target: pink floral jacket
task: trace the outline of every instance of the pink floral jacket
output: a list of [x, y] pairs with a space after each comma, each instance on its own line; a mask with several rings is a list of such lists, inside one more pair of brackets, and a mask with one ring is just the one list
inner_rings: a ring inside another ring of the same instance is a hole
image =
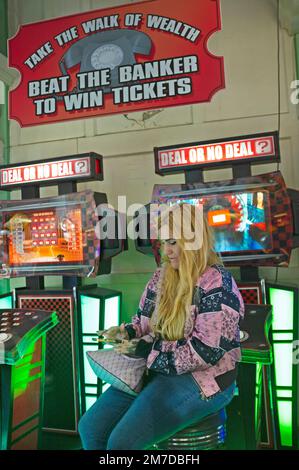
[[[175, 341], [169, 341], [156, 338], [151, 345], [150, 352], [147, 358], [147, 366], [149, 370], [171, 375], [176, 374], [191, 373], [204, 396], [208, 398], [221, 390], [217, 377], [224, 377], [226, 373], [234, 370], [241, 356], [239, 340], [239, 320], [244, 314], [244, 305], [241, 295], [233, 278], [229, 271], [218, 265], [213, 265], [206, 270], [204, 274], [199, 277], [195, 287], [189, 318], [186, 319], [184, 337]], [[131, 323], [125, 325], [131, 340], [134, 336], [140, 338], [151, 333], [149, 320], [155, 311], [156, 301], [159, 302], [159, 291], [162, 279], [162, 269], [158, 268], [148, 283], [141, 298], [138, 310]]]

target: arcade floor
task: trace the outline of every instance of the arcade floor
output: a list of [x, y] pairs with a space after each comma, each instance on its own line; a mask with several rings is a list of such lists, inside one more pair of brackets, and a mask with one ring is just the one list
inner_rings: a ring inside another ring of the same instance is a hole
[[78, 436], [60, 434], [49, 432], [42, 432], [41, 443], [40, 449], [43, 450], [81, 450], [82, 448], [80, 437]]

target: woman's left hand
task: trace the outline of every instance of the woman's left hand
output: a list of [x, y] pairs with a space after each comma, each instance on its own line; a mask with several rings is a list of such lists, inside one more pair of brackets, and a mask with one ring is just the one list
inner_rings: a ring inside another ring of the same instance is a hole
[[138, 339], [137, 341], [133, 339], [131, 340], [124, 340], [120, 343], [115, 346], [114, 347], [115, 352], [119, 353], [120, 354], [134, 354], [136, 350], [136, 347], [138, 343]]

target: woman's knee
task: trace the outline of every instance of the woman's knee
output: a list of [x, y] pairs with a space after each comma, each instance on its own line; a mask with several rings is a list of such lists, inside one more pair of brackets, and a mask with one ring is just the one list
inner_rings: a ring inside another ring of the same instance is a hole
[[109, 437], [107, 444], [107, 450], [136, 450], [141, 449], [141, 448], [137, 446], [137, 440], [135, 435], [135, 437], [131, 434], [133, 433], [120, 431], [116, 428], [112, 432]]
[[115, 429], [110, 435], [110, 436], [107, 443], [107, 450], [132, 450], [128, 441], [128, 436], [118, 432]]
[[106, 434], [101, 427], [94, 426], [91, 417], [86, 414], [80, 418], [78, 425], [78, 431], [81, 439], [83, 450], [106, 450], [107, 441]]

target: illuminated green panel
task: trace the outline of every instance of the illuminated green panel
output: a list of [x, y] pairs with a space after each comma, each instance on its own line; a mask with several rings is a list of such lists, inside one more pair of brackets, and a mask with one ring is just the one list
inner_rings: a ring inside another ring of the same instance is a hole
[[[31, 364], [35, 347], [35, 343], [32, 343], [26, 351], [25, 357], [21, 359], [16, 363], [17, 367], [13, 367], [12, 382], [13, 383], [14, 397], [16, 398], [21, 395], [25, 392], [31, 380], [30, 373], [33, 366]], [[37, 362], [34, 367], [39, 364]]]
[[292, 401], [278, 401], [278, 416], [280, 431], [281, 443], [283, 446], [287, 446], [292, 447]]
[[118, 296], [117, 296], [105, 299], [105, 309], [104, 328], [106, 329], [112, 326], [119, 325], [120, 319], [120, 297]]
[[292, 350], [293, 348], [292, 343], [274, 343], [273, 347], [274, 351], [274, 355], [275, 361], [274, 359], [275, 370], [276, 386], [287, 387], [292, 387]]
[[0, 309], [11, 309], [12, 307], [12, 296], [10, 295], [2, 298], [0, 298]]
[[97, 388], [95, 385], [94, 387], [90, 386], [86, 386], [85, 389], [85, 393], [91, 395], [96, 395], [97, 393]]
[[293, 341], [293, 333], [273, 333], [273, 341]]
[[96, 402], [97, 398], [98, 397], [86, 396], [85, 399], [86, 406], [86, 410], [87, 410]]
[[93, 333], [95, 334], [89, 335], [84, 335], [82, 336], [82, 340], [84, 344], [87, 343], [94, 343], [94, 338], [97, 338], [96, 332]]
[[97, 377], [94, 372], [90, 366], [86, 355], [86, 351], [95, 351], [99, 348], [98, 347], [97, 345], [93, 346], [89, 345], [83, 345], [83, 349], [84, 367], [84, 383], [92, 384], [96, 384], [97, 382]]
[[280, 398], [292, 398], [293, 393], [292, 392], [291, 390], [277, 390], [276, 393], [277, 397]]
[[257, 428], [260, 420], [259, 418], [260, 412], [261, 403], [260, 402], [260, 394], [262, 378], [262, 364], [258, 363], [256, 365], [256, 369], [255, 390], [255, 432], [257, 432]]
[[293, 330], [293, 321], [294, 299], [294, 292], [277, 288], [271, 288], [269, 289], [270, 301], [273, 307], [273, 321], [272, 325], [273, 331], [278, 330]]
[[96, 332], [99, 328], [100, 303], [102, 301], [98, 298], [94, 298], [86, 295], [81, 295], [81, 301], [82, 323], [82, 333], [89, 333]]
[[110, 384], [107, 384], [107, 383], [103, 385], [102, 388], [102, 392], [105, 392], [110, 386]]

